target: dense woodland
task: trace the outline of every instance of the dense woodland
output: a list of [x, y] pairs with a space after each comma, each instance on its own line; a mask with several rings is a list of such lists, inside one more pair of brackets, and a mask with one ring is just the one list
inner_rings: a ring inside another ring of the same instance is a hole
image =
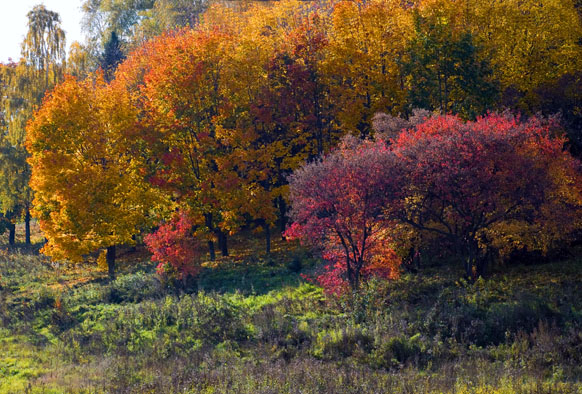
[[38, 5], [31, 12], [21, 60], [0, 65], [0, 233], [4, 233], [6, 251], [0, 253], [0, 351], [0, 392], [237, 392], [292, 393], [433, 392], [565, 393], [581, 391], [582, 313], [579, 306], [582, 275], [582, 3], [571, 0], [420, 0], [221, 2], [153, 0], [133, 1], [86, 0], [83, 5], [86, 42], [73, 44], [68, 54], [58, 14]]

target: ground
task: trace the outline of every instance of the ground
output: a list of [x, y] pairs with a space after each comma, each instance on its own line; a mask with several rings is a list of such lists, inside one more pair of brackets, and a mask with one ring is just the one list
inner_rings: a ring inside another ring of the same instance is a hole
[[56, 264], [38, 254], [38, 244], [28, 249], [3, 246], [0, 255], [0, 393], [84, 393], [107, 392], [134, 393], [375, 393], [380, 392], [435, 393], [582, 393], [582, 261], [575, 249], [567, 259], [535, 264], [528, 261], [496, 266], [489, 277], [470, 284], [462, 280], [461, 267], [449, 262], [434, 262], [391, 282], [371, 281], [358, 297], [326, 297], [320, 288], [304, 280], [299, 274], [313, 274], [322, 264], [306, 250], [276, 239], [271, 257], [264, 254], [262, 241], [250, 233], [233, 239], [230, 256], [207, 262], [199, 278], [184, 290], [161, 283], [144, 249], [121, 249], [119, 278], [111, 283], [94, 262], [75, 265]]

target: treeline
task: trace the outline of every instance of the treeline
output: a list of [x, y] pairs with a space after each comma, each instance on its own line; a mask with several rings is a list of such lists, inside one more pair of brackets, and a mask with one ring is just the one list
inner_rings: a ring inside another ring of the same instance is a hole
[[31, 156], [34, 212], [48, 241], [43, 251], [56, 258], [80, 259], [85, 254], [102, 248], [113, 276], [116, 245], [134, 242], [135, 236], [178, 211], [187, 213], [198, 236], [206, 240], [212, 259], [216, 241], [222, 254], [228, 254], [228, 235], [250, 226], [264, 230], [268, 247], [273, 227], [286, 228], [287, 177], [301, 165], [332, 149], [346, 133], [370, 138], [383, 113], [408, 118], [416, 107], [443, 113], [454, 113], [469, 121], [486, 112], [508, 108], [525, 114], [561, 112], [572, 152], [579, 152], [579, 96], [582, 28], [580, 17], [572, 1], [420, 1], [413, 4], [387, 0], [363, 2], [311, 3], [288, 1], [266, 4], [212, 5], [201, 17], [196, 27], [166, 33], [141, 45], [124, 60], [114, 74], [91, 73], [86, 79], [67, 77], [48, 97], [27, 127], [27, 146]]

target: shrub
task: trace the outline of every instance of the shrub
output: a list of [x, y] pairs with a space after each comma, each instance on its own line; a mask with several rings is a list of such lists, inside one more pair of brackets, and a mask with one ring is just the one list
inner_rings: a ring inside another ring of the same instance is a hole
[[511, 116], [492, 114], [472, 122], [463, 122], [460, 118], [452, 116], [433, 117], [414, 128], [401, 133], [391, 146], [392, 152], [399, 159], [387, 163], [393, 165], [385, 169], [386, 178], [393, 180], [387, 189], [396, 193], [386, 206], [393, 219], [423, 234], [433, 234], [453, 245], [454, 251], [464, 263], [467, 276], [473, 278], [484, 274], [491, 247], [506, 254], [516, 247], [527, 245], [532, 249], [546, 250], [556, 241], [567, 237], [582, 223], [582, 175], [580, 163], [564, 150], [565, 138], [555, 136], [554, 124], [532, 117], [527, 122]]
[[130, 302], [139, 302], [147, 299], [159, 297], [162, 292], [162, 288], [160, 282], [150, 275], [141, 272], [120, 276], [108, 286], [104, 290], [104, 297], [105, 301], [113, 303]]
[[329, 262], [326, 271], [316, 279], [330, 293], [339, 294], [349, 287], [354, 291], [359, 290], [360, 284], [369, 275], [377, 274], [386, 277], [397, 278], [400, 260], [392, 250], [392, 240], [389, 230], [392, 224], [384, 220], [383, 212], [390, 184], [386, 169], [391, 167], [394, 157], [383, 142], [359, 141], [353, 137], [345, 137], [338, 149], [320, 160], [306, 165], [293, 173], [289, 180], [291, 208], [290, 217], [294, 221], [284, 235], [290, 239], [298, 239], [313, 246], [322, 251], [323, 258]]
[[328, 360], [335, 359], [341, 359], [347, 357], [353, 356], [357, 358], [365, 359], [367, 355], [373, 348], [374, 341], [373, 336], [369, 333], [368, 329], [359, 325], [348, 325], [342, 328], [326, 330], [319, 333], [314, 345], [313, 354], [317, 357]]
[[373, 352], [372, 355], [374, 362], [378, 367], [389, 368], [396, 367], [420, 357], [421, 349], [419, 342], [420, 335], [418, 334], [410, 338], [403, 336], [394, 337], [385, 342], [377, 343]]
[[200, 252], [200, 246], [198, 240], [194, 238], [192, 231], [193, 227], [193, 223], [185, 212], [181, 212], [166, 223], [162, 224], [157, 231], [146, 236], [144, 240], [148, 248], [152, 254], [152, 260], [159, 263], [157, 270], [159, 274], [165, 277], [183, 280], [190, 276], [196, 276], [200, 270], [199, 260]]

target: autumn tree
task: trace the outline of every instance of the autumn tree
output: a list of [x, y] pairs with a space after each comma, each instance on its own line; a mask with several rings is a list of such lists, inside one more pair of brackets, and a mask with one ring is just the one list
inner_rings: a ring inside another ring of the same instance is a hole
[[397, 0], [381, 0], [379, 1], [342, 1], [334, 4], [331, 12], [322, 11], [321, 15], [330, 14], [326, 34], [329, 41], [329, 46], [321, 62], [327, 85], [330, 90], [330, 99], [335, 105], [333, 122], [338, 124], [344, 134], [358, 130], [364, 137], [372, 134], [371, 119], [376, 112], [383, 111], [395, 115], [403, 111], [405, 106], [405, 93], [399, 64], [404, 55], [407, 41], [412, 31], [412, 19], [408, 6]]
[[143, 71], [143, 82], [136, 91], [144, 110], [141, 139], [149, 146], [150, 154], [159, 159], [151, 161], [155, 173], [150, 180], [196, 217], [192, 218], [201, 231], [206, 229], [211, 257], [214, 258], [214, 237], [222, 238], [221, 250], [227, 255], [225, 232], [230, 224], [228, 215], [223, 215], [223, 208], [237, 185], [236, 174], [220, 168], [220, 158], [224, 155], [225, 147], [217, 136], [217, 126], [214, 122], [226, 100], [222, 90], [223, 66], [226, 50], [230, 42], [228, 37], [217, 31], [207, 32], [193, 30], [168, 34], [150, 43], [143, 51], [130, 58], [128, 64], [123, 67], [122, 74], [131, 73], [132, 64], [140, 64], [142, 56], [147, 56], [147, 65]]
[[384, 267], [382, 271], [392, 277], [397, 275], [399, 262], [392, 250], [391, 224], [383, 215], [388, 198], [392, 195], [390, 172], [386, 172], [393, 164], [394, 157], [384, 142], [359, 141], [353, 137], [346, 137], [339, 148], [320, 160], [308, 164], [295, 171], [289, 180], [291, 209], [290, 217], [293, 222], [286, 234], [291, 238], [298, 238], [304, 242], [313, 244], [322, 250], [323, 257], [338, 268], [353, 291], [358, 291], [362, 280], [362, 273], [374, 267]]
[[579, 68], [581, 48], [579, 42], [582, 35], [582, 25], [572, 0], [546, 0], [542, 1], [527, 0], [523, 1], [508, 1], [498, 2], [478, 1], [470, 5], [476, 10], [470, 20], [486, 51], [486, 56], [490, 58], [503, 87], [514, 87], [523, 92], [530, 91], [541, 84], [558, 78], [566, 73], [572, 72]]
[[397, 165], [385, 173], [393, 175], [393, 189], [399, 191], [399, 196], [387, 205], [388, 213], [394, 218], [420, 232], [435, 235], [452, 246], [456, 254], [463, 259], [467, 276], [484, 275], [486, 267], [486, 251], [492, 247], [503, 252], [526, 246], [532, 249], [546, 250], [555, 241], [566, 237], [579, 226], [582, 218], [582, 197], [580, 163], [563, 150], [564, 138], [553, 136], [551, 126], [535, 118], [525, 122], [511, 116], [491, 115], [466, 124], [457, 117], [449, 116], [434, 117], [414, 128], [400, 134], [392, 146]]
[[32, 176], [30, 184], [35, 193], [33, 215], [38, 218], [41, 229], [48, 241], [41, 251], [56, 259], [80, 260], [88, 253], [103, 249], [105, 254], [110, 277], [115, 278], [116, 245], [133, 244], [133, 235], [138, 234], [147, 223], [157, 198], [140, 174], [140, 169], [144, 167], [141, 156], [134, 154], [134, 147], [137, 119], [137, 113], [126, 91], [113, 85], [107, 86], [101, 76], [95, 76], [80, 82], [71, 77], [55, 88], [28, 126], [27, 147], [31, 155]]

